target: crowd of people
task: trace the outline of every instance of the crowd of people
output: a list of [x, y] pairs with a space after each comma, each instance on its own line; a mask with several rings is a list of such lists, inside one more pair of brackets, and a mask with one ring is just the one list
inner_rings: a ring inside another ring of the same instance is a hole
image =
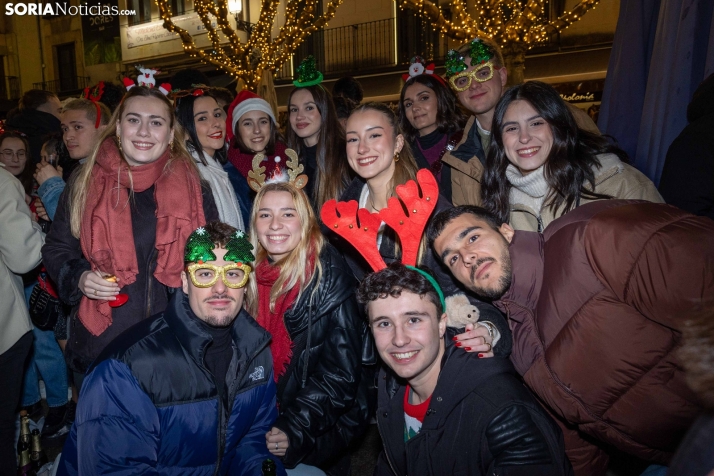
[[[343, 77], [329, 93], [311, 57], [298, 67], [283, 129], [269, 103], [247, 89], [234, 96], [202, 79], [176, 77], [173, 90], [130, 83], [123, 94], [104, 82], [63, 103], [50, 91], [27, 91], [0, 133], [0, 387], [0, 474], [16, 474], [15, 428], [18, 413], [43, 420], [42, 441], [64, 446], [55, 467], [56, 474], [261, 474], [273, 465], [277, 475], [350, 475], [352, 453], [370, 424], [377, 423], [383, 449], [373, 473], [381, 475], [605, 475], [611, 455], [626, 455], [643, 475], [703, 475], [714, 469], [714, 460], [685, 455], [711, 451], [713, 385], [711, 320], [714, 285], [714, 180], [704, 172], [694, 174], [674, 148], [693, 147], [694, 138], [675, 141], [662, 178], [663, 194], [595, 124], [587, 113], [564, 101], [552, 87], [536, 80], [507, 88], [508, 73], [498, 44], [478, 37], [449, 52], [442, 77], [417, 57], [406, 75], [396, 113], [384, 103], [365, 102], [358, 81]], [[690, 114], [689, 136], [713, 112], [701, 107]], [[714, 158], [700, 147], [697, 166], [710, 171]], [[697, 92], [711, 98], [712, 77]], [[697, 196], [686, 198], [690, 178]], [[43, 405], [39, 381], [43, 380], [47, 405]]]

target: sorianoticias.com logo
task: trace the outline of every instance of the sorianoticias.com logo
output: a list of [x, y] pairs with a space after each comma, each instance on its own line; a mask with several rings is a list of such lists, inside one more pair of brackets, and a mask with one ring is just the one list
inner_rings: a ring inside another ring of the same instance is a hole
[[120, 10], [117, 6], [97, 4], [93, 5], [86, 3], [77, 6], [66, 3], [55, 2], [39, 3], [5, 3], [5, 15], [55, 15], [106, 16], [129, 15], [135, 15], [134, 10]]

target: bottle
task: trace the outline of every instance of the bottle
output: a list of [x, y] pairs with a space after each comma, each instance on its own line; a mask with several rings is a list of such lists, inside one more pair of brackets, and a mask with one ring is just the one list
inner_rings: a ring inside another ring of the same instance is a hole
[[31, 443], [31, 438], [29, 418], [26, 411], [22, 410], [20, 414], [21, 420], [21, 430], [19, 439], [17, 445], [17, 451], [18, 457], [21, 453], [21, 445], [24, 441], [26, 443], [29, 450]]
[[17, 476], [30, 476], [35, 474], [31, 461], [30, 454], [30, 446], [28, 442], [21, 440], [18, 447], [18, 454], [19, 458]]
[[262, 475], [265, 476], [275, 476], [277, 475], [275, 462], [272, 459], [268, 458], [263, 461], [262, 466]]
[[32, 439], [30, 457], [33, 469], [37, 472], [48, 462], [45, 454], [41, 446], [40, 433], [38, 429], [33, 429], [31, 435]]

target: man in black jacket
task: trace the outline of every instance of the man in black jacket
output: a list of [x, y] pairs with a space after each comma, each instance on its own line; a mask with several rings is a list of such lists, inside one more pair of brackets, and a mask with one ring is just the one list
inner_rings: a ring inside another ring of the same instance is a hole
[[480, 359], [472, 353], [463, 352], [444, 339], [446, 328], [443, 298], [433, 279], [421, 270], [396, 263], [367, 277], [360, 286], [358, 298], [366, 307], [378, 352], [389, 368], [380, 373], [377, 418], [384, 447], [375, 475], [440, 475], [444, 474], [549, 476], [572, 475], [572, 470], [565, 454], [561, 432], [518, 379], [510, 362], [503, 358]]

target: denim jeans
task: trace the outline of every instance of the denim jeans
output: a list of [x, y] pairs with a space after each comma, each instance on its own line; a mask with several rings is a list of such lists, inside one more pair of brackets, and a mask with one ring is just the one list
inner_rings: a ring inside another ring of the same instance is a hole
[[[32, 331], [35, 338], [25, 370], [23, 386], [22, 406], [28, 406], [40, 401], [39, 376], [44, 382], [45, 386], [47, 403], [49, 407], [56, 407], [64, 405], [68, 402], [68, 382], [67, 369], [63, 354], [55, 338], [53, 330], [43, 331], [35, 327]], [[25, 293], [28, 300], [34, 284], [25, 287]]]

